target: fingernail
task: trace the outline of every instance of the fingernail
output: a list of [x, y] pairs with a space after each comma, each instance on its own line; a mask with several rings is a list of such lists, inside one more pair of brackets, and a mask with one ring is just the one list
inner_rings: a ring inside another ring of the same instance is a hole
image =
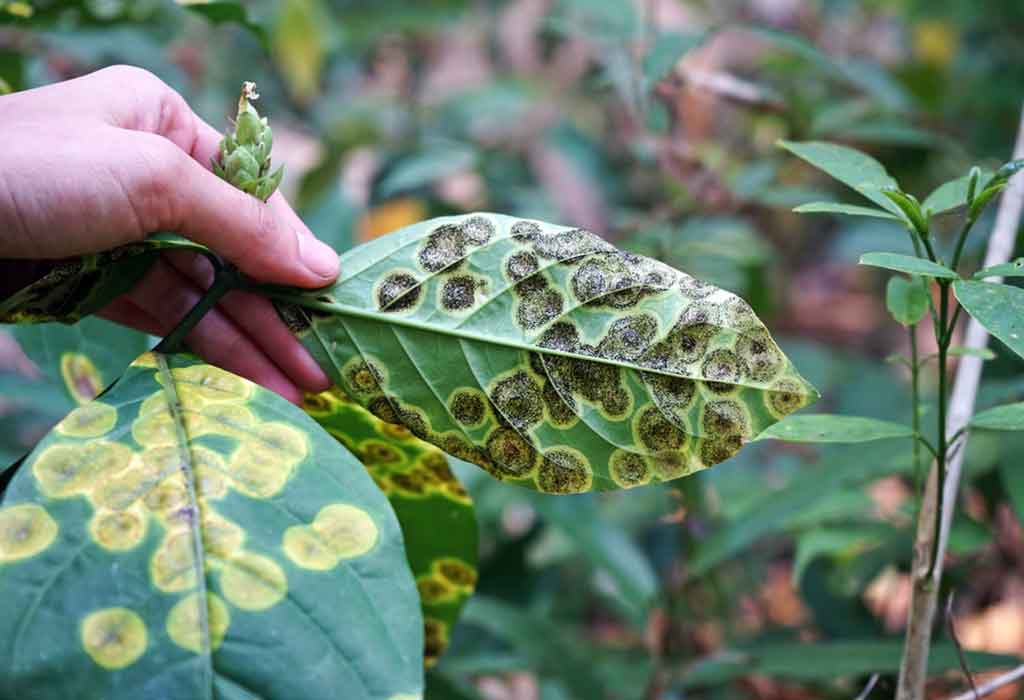
[[333, 280], [337, 277], [339, 270], [338, 256], [330, 247], [316, 239], [298, 235], [300, 260], [311, 272], [327, 281]]

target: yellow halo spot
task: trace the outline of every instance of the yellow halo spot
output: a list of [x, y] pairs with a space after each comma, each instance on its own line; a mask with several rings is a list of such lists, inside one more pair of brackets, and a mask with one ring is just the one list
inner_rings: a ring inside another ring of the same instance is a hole
[[455, 586], [470, 589], [476, 586], [477, 578], [477, 572], [474, 567], [459, 559], [452, 557], [436, 559], [432, 564], [432, 569], [443, 579]]
[[134, 440], [141, 445], [148, 447], [168, 445], [175, 445], [177, 441], [177, 429], [172, 415], [167, 407], [166, 400], [162, 395], [150, 398], [158, 398], [163, 402], [162, 406], [158, 403], [150, 410], [144, 412], [145, 405], [149, 400], [144, 403], [139, 415], [132, 424], [132, 435]]
[[124, 668], [135, 662], [145, 651], [147, 644], [147, 630], [141, 617], [133, 611], [122, 607], [114, 607], [93, 612], [83, 619], [80, 626], [80, 637], [85, 650], [95, 663], [104, 668], [114, 670]]
[[89, 357], [81, 353], [73, 352], [63, 353], [60, 360], [60, 370], [67, 390], [78, 404], [86, 404], [94, 399], [103, 389], [103, 383], [101, 375], [95, 365]]
[[66, 436], [80, 438], [92, 438], [104, 435], [112, 430], [117, 420], [117, 410], [112, 406], [99, 402], [92, 402], [78, 408], [73, 411], [60, 422], [56, 428], [59, 433]]
[[41, 506], [34, 504], [21, 504], [0, 508], [0, 563], [16, 561], [31, 557], [45, 550], [55, 539], [59, 528], [56, 522]]
[[142, 465], [142, 470], [147, 480], [154, 484], [182, 472], [182, 455], [176, 444], [148, 447], [141, 453], [140, 458]]
[[163, 480], [147, 494], [144, 501], [146, 506], [155, 514], [166, 518], [188, 504], [188, 491], [181, 475], [175, 474]]
[[177, 392], [183, 403], [187, 403], [191, 400], [206, 401], [231, 401], [249, 398], [252, 394], [254, 385], [235, 375], [219, 368], [208, 365], [194, 365], [189, 367], [172, 369], [171, 373], [176, 385]]
[[207, 434], [226, 435], [243, 441], [251, 436], [256, 429], [257, 423], [256, 418], [250, 410], [244, 406], [233, 404], [210, 404], [203, 407], [200, 413], [191, 413], [186, 417], [194, 419], [194, 424], [189, 426], [191, 433], [197, 436]]
[[147, 493], [156, 482], [147, 478], [141, 458], [137, 454], [132, 456], [128, 468], [115, 477], [100, 483], [93, 489], [91, 499], [95, 507], [113, 510], [124, 510], [130, 507]]
[[[169, 612], [166, 623], [166, 629], [169, 637], [178, 646], [198, 654], [203, 652], [203, 637], [200, 601], [200, 594], [196, 592], [187, 596], [176, 604]], [[209, 591], [206, 595], [206, 628], [208, 632], [208, 651], [215, 651], [222, 643], [230, 623], [230, 613], [228, 608], [220, 597]]]
[[131, 367], [136, 367], [157, 368], [157, 364], [156, 355], [152, 352], [147, 352], [137, 358], [132, 363]]
[[[232, 478], [234, 488], [240, 492], [253, 498], [266, 498], [274, 495], [282, 489], [294, 470], [295, 465], [305, 457], [304, 451], [301, 455], [284, 449], [276, 449], [268, 444], [252, 440], [243, 443], [230, 459], [228, 466], [228, 471]], [[262, 434], [263, 430], [271, 428], [274, 424], [269, 424], [260, 428]]]
[[338, 564], [339, 558], [316, 533], [309, 526], [294, 526], [287, 529], [284, 535], [282, 546], [286, 555], [293, 563], [302, 568], [320, 571], [330, 570]]
[[94, 540], [107, 550], [121, 551], [130, 549], [138, 545], [144, 537], [146, 530], [146, 521], [141, 513], [134, 511], [96, 511], [90, 522], [90, 532]]
[[236, 607], [246, 610], [263, 610], [274, 606], [284, 597], [288, 587], [285, 573], [278, 564], [268, 557], [248, 552], [243, 552], [226, 563], [220, 575], [221, 589], [226, 599]]
[[53, 445], [43, 450], [37, 457], [32, 468], [41, 489], [46, 495], [55, 498], [65, 498], [85, 492], [109, 479], [129, 466], [133, 453], [129, 448], [121, 444], [104, 441], [95, 441], [80, 445]]
[[345, 559], [360, 556], [371, 550], [377, 542], [378, 529], [372, 518], [366, 511], [348, 504], [331, 504], [321, 509], [310, 526], [332, 552], [340, 558]]
[[196, 565], [193, 548], [192, 532], [186, 531], [179, 531], [166, 536], [150, 559], [150, 576], [155, 586], [165, 592], [179, 592], [189, 590], [197, 584]]
[[456, 592], [445, 579], [429, 575], [425, 575], [416, 578], [416, 584], [421, 600], [427, 604], [437, 603], [449, 598]]
[[245, 533], [239, 526], [208, 508], [203, 508], [201, 533], [204, 550], [214, 556], [221, 559], [229, 559], [241, 552], [245, 538]]

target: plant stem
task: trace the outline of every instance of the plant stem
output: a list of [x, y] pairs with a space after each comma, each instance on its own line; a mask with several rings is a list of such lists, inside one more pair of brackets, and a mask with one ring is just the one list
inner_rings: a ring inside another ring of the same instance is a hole
[[[949, 281], [938, 281], [940, 291], [938, 333], [936, 339], [938, 347], [938, 426], [937, 484], [935, 518], [935, 535], [940, 531], [944, 497], [947, 450], [948, 450], [946, 417], [948, 401], [947, 390], [947, 371], [949, 340], [953, 334], [949, 328]], [[927, 575], [928, 580], [933, 578], [939, 553], [938, 548], [939, 538], [935, 536], [932, 543], [931, 557]]]
[[917, 504], [920, 508], [920, 496], [922, 485], [922, 481], [920, 453], [920, 411], [919, 372], [920, 368], [918, 347], [916, 337], [916, 326], [908, 326], [911, 355], [910, 369], [911, 373], [912, 428], [915, 435], [913, 442], [914, 490], [918, 500]]
[[959, 265], [964, 247], [969, 233], [975, 222], [969, 215], [958, 237], [951, 265], [951, 269], [956, 270]]
[[184, 344], [185, 337], [220, 300], [228, 292], [240, 287], [242, 283], [242, 276], [233, 265], [224, 265], [215, 271], [214, 282], [204, 295], [192, 308], [172, 331], [156, 346], [155, 351], [160, 353], [171, 354], [182, 351]]

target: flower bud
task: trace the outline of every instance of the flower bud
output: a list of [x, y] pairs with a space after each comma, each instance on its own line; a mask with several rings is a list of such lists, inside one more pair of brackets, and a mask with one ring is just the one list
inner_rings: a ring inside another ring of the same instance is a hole
[[238, 188], [265, 201], [277, 189], [283, 174], [282, 167], [272, 173], [270, 153], [273, 141], [272, 132], [266, 118], [261, 118], [251, 102], [258, 98], [254, 84], [246, 81], [243, 85], [239, 101], [234, 130], [227, 133], [221, 141], [218, 156], [212, 164], [215, 173]]

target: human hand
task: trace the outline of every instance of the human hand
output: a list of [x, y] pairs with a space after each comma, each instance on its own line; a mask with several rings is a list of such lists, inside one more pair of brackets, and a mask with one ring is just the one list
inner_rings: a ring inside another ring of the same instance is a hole
[[[254, 279], [266, 282], [314, 288], [330, 284], [338, 274], [337, 255], [313, 235], [278, 192], [264, 203], [218, 178], [209, 169], [221, 135], [194, 114], [182, 97], [149, 72], [134, 67], [118, 66], [65, 82], [0, 98], [0, 133], [6, 134], [0, 181], [0, 258], [31, 260], [64, 258], [101, 251], [140, 240], [156, 231], [172, 231], [207, 246]], [[189, 347], [210, 362], [258, 382], [298, 403], [303, 391], [319, 391], [328, 387], [329, 379], [278, 318], [270, 302], [259, 296], [238, 291], [229, 293], [185, 338]], [[213, 282], [213, 270], [206, 259], [192, 253], [166, 253], [135, 288], [106, 307], [99, 315], [154, 335], [167, 335]]]

